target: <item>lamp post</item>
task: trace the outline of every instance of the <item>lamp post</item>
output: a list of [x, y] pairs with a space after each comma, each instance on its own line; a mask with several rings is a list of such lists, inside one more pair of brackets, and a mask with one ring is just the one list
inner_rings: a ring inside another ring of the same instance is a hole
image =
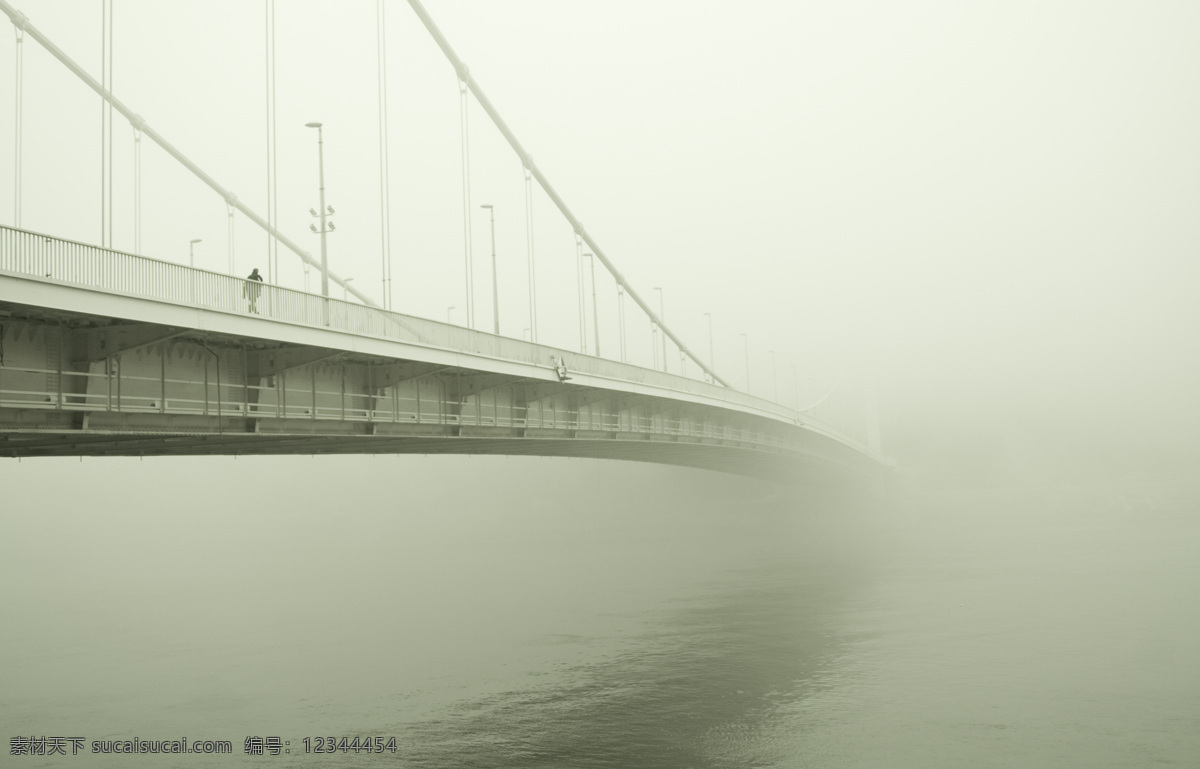
[[622, 284], [617, 283], [618, 303], [619, 331], [620, 358], [622, 363], [626, 362], [627, 358], [626, 351], [625, 323], [624, 306], [624, 296], [625, 292]]
[[192, 239], [189, 243], [189, 266], [194, 268], [194, 245], [197, 243], [202, 242], [202, 239]]
[[651, 341], [652, 363], [652, 369], [657, 370], [659, 366], [658, 326], [656, 321], [651, 319], [651, 327], [652, 337]]
[[743, 337], [745, 345], [745, 362], [746, 384], [746, 391], [748, 395], [750, 392], [750, 370], [748, 336], [745, 332], [741, 332], [741, 336]]
[[348, 284], [355, 279], [352, 277], [347, 277], [343, 282], [343, 300], [348, 302]]
[[793, 373], [794, 392], [796, 404], [796, 409], [798, 412], [801, 406], [798, 382], [798, 374], [796, 364], [791, 364], [791, 368]]
[[456, 309], [456, 306], [447, 306], [447, 322], [448, 324], [452, 323], [451, 314], [454, 309]]
[[772, 350], [769, 353], [771, 357], [773, 378], [773, 401], [778, 403], [778, 382], [775, 352], [776, 351]]
[[326, 236], [327, 231], [324, 177], [323, 170], [323, 143], [322, 122], [308, 122], [305, 127], [316, 128], [318, 132], [319, 166], [319, 189], [321, 253], [321, 292], [324, 297], [329, 297], [328, 280], [327, 241]]
[[[663, 298], [663, 291], [662, 287], [653, 287], [659, 294], [659, 301], [660, 305], [659, 322], [661, 323], [665, 322], [665, 314]], [[666, 347], [667, 347], [665, 330], [662, 334], [662, 364], [664, 373], [668, 370], [667, 366]]]
[[712, 315], [708, 311], [703, 313], [708, 319], [709, 341], [710, 352], [709, 367], [709, 378], [712, 382], [712, 371], [715, 370], [715, 360], [713, 340], [713, 336]]
[[595, 259], [594, 254], [589, 252], [582, 254], [589, 259], [590, 273], [592, 287], [593, 321], [595, 348], [595, 354], [598, 358], [601, 354], [599, 341], [598, 312], [594, 265]]
[[575, 235], [576, 247], [577, 287], [577, 297], [580, 340], [580, 350], [582, 354], [587, 354], [586, 323], [586, 305], [582, 250], [582, 237], [577, 231]]
[[495, 227], [494, 206], [491, 204], [482, 204], [481, 208], [489, 210], [490, 215], [491, 231], [493, 284], [494, 334], [500, 335], [498, 303], [498, 283], [495, 238]]

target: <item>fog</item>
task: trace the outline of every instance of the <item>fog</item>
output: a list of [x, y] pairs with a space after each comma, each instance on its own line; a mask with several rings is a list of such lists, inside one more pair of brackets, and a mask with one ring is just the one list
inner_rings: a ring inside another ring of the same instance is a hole
[[[635, 289], [657, 307], [660, 286], [667, 325], [706, 357], [711, 313], [716, 370], [734, 387], [793, 406], [812, 403], [838, 381], [844, 414], [878, 398], [885, 451], [897, 464], [883, 495], [782, 487], [733, 476], [650, 464], [527, 457], [309, 457], [4, 460], [0, 509], [0, 718], [15, 735], [232, 739], [239, 755], [246, 734], [311, 735], [399, 735], [401, 763], [417, 767], [1127, 766], [1186, 762], [1197, 754], [1197, 476], [1200, 422], [1200, 142], [1200, 5], [1190, 2], [800, 2], [427, 0], [427, 9], [544, 174]], [[114, 0], [112, 78], [115, 95], [220, 183], [315, 255], [318, 158], [313, 121], [323, 122], [326, 199], [335, 209], [330, 268], [382, 303], [382, 258], [391, 260], [394, 310], [467, 324], [459, 97], [455, 74], [405, 2], [386, 3], [387, 164], [381, 180], [376, 3]], [[0, 151], [0, 223], [32, 230], [185, 263], [193, 239], [197, 267], [305, 288], [300, 260], [281, 248], [275, 272], [265, 235], [148, 141], [142, 140], [140, 231], [135, 231], [135, 135], [119, 114], [113, 121], [111, 209], [103, 201], [100, 100], [27, 36], [18, 56], [12, 35], [0, 35], [0, 105], [17, 105], [15, 61], [22, 61], [21, 152]], [[489, 203], [494, 209], [501, 333], [520, 338], [530, 328], [522, 164], [470, 99], [470, 204], [475, 328], [491, 330]], [[533, 191], [539, 342], [579, 349], [575, 236], [540, 188]], [[102, 5], [94, 0], [16, 0], [28, 20], [99, 79]], [[617, 351], [615, 284], [598, 275], [601, 350]], [[652, 364], [650, 324], [626, 304], [630, 360]], [[268, 10], [274, 5], [275, 122], [268, 123]], [[225, 757], [188, 756], [162, 766], [229, 766]], [[0, 109], [0, 147], [14, 149], [16, 122]], [[347, 754], [321, 756], [330, 767], [362, 764]], [[116, 756], [91, 756], [90, 765], [123, 766]]]

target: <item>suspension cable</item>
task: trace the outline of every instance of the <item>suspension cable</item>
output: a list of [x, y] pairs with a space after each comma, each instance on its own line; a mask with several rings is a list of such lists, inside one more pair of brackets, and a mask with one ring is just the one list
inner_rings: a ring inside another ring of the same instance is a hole
[[140, 126], [134, 125], [134, 253], [140, 255], [141, 251], [141, 138], [142, 132]]
[[622, 363], [627, 362], [625, 328], [624, 295], [624, 286], [617, 284], [618, 302], [619, 335], [620, 347], [620, 359]]
[[[647, 302], [633, 289], [566, 205], [545, 176], [533, 163], [529, 155], [479, 86], [471, 77], [468, 69], [449, 44], [419, 0], [408, 0], [410, 6], [454, 68], [460, 79], [460, 87], [469, 88], [479, 104], [514, 151], [526, 166], [555, 206], [613, 277], [616, 282], [625, 285], [628, 295], [648, 316], [657, 320], [657, 315]], [[663, 333], [704, 371], [712, 375], [717, 384], [729, 387], [728, 383], [720, 377], [659, 321]]]
[[[160, 147], [207, 186], [232, 205], [256, 225], [271, 232], [278, 242], [294, 253], [307, 266], [319, 266], [320, 262], [294, 241], [241, 202], [235, 196], [182, 153], [129, 108], [59, 48], [33, 25], [25, 22], [25, 31], [49, 53], [74, 74], [89, 88], [102, 97], [127, 119], [140, 125], [144, 135]], [[373, 308], [378, 306], [371, 298], [356, 288], [348, 285], [346, 280], [330, 270], [329, 279], [341, 286], [349, 293]], [[22, 17], [7, 0], [0, 0], [0, 10], [16, 24]]]
[[[265, 94], [266, 170], [267, 214], [268, 224], [272, 227], [277, 226], [277, 173], [275, 161], [276, 157], [275, 69], [274, 20], [274, 0], [264, 0], [264, 14]], [[282, 281], [278, 271], [278, 243], [268, 228], [267, 234], [268, 282], [278, 284]]]
[[846, 369], [843, 370], [834, 383], [822, 396], [812, 403], [803, 408], [798, 408], [797, 411], [801, 413], [806, 413], [816, 408], [821, 405], [831, 396], [837, 391], [846, 375]]
[[474, 328], [474, 319], [473, 302], [474, 296], [473, 283], [472, 238], [470, 223], [470, 175], [468, 105], [469, 94], [466, 81], [460, 77], [458, 81], [460, 96], [460, 123], [462, 147], [463, 213], [465, 266], [466, 292], [466, 323], [468, 328]]
[[[275, 2], [271, 0], [270, 51], [270, 99], [271, 121], [270, 125], [271, 135], [271, 180], [272, 200], [271, 204], [272, 228], [277, 228], [279, 223], [278, 206], [278, 145], [277, 136], [276, 61], [275, 16]], [[277, 282], [282, 283], [279, 264], [279, 237], [271, 237], [271, 256], [273, 263], [273, 273]]]
[[[113, 248], [114, 237], [113, 218], [114, 214], [113, 183], [113, 112], [111, 104], [106, 101], [104, 107], [106, 118], [107, 169], [107, 217], [108, 247]], [[114, 70], [114, 31], [113, 16], [115, 0], [107, 0], [108, 10], [107, 37], [107, 73], [108, 79], [107, 88], [111, 92], [113, 88]]]
[[[106, 160], [105, 156], [106, 112], [106, 101], [102, 98], [100, 105], [100, 242], [101, 247], [107, 246], [106, 231]], [[111, 91], [108, 86], [107, 54], [108, 40], [108, 0], [102, 0], [101, 5], [101, 84], [107, 90]]]
[[651, 330], [651, 340], [653, 369], [657, 370], [659, 366], [658, 324], [654, 318], [650, 318]]
[[236, 275], [235, 260], [235, 232], [234, 209], [233, 205], [231, 201], [226, 201], [228, 228], [228, 274], [232, 275]]
[[577, 232], [575, 238], [576, 263], [577, 271], [577, 293], [578, 321], [580, 337], [580, 349], [582, 354], [587, 354], [586, 314], [585, 309], [585, 293], [583, 280], [582, 253], [582, 239]]
[[529, 307], [531, 338], [532, 343], [537, 341], [536, 292], [534, 246], [534, 225], [532, 176], [529, 168], [524, 166], [527, 242], [528, 273], [529, 283]]
[[383, 309], [392, 309], [392, 285], [390, 247], [390, 178], [388, 140], [386, 33], [385, 0], [377, 0], [377, 48], [380, 146], [380, 196], [381, 218], [381, 274]]
[[23, 118], [22, 114], [23, 98], [23, 43], [26, 18], [22, 15], [14, 20], [16, 43], [15, 60], [15, 106], [14, 115], [15, 119], [14, 136], [14, 224], [18, 229], [21, 225], [22, 167], [22, 128]]

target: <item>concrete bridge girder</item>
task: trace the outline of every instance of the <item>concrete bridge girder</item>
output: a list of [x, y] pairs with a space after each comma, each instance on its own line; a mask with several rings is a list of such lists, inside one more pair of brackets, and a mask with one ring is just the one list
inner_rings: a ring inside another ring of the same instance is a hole
[[538, 431], [539, 437], [504, 436], [502, 431], [481, 431], [464, 436], [453, 434], [445, 428], [435, 433], [385, 435], [364, 433], [360, 424], [355, 434], [333, 434], [322, 431], [271, 433], [224, 432], [201, 435], [94, 434], [61, 434], [44, 437], [32, 442], [0, 440], [0, 456], [73, 456], [86, 453], [92, 456], [182, 456], [224, 454], [266, 455], [343, 454], [445, 454], [474, 453], [537, 456], [584, 457], [672, 464], [750, 475], [778, 481], [811, 482], [836, 474], [853, 481], [869, 477], [833, 457], [812, 456], [798, 465], [799, 456], [791, 453], [770, 454], [745, 447], [682, 442], [677, 440], [655, 440], [650, 436], [623, 436], [615, 440], [595, 435], [576, 436], [567, 431]]
[[477, 397], [486, 392], [525, 381], [523, 377], [515, 377], [510, 375], [464, 372], [455, 377], [452, 390], [453, 396], [465, 400], [471, 397]]
[[91, 328], [78, 328], [72, 330], [72, 361], [77, 364], [83, 366], [113, 357], [123, 353], [175, 339], [194, 332], [189, 329], [178, 329], [140, 324], [115, 324], [115, 325]]
[[406, 361], [400, 362], [377, 364], [368, 364], [370, 368], [370, 385], [372, 389], [382, 390], [403, 382], [428, 376], [449, 370], [451, 367], [439, 364]]
[[[197, 429], [207, 413], [257, 420], [279, 418], [316, 420], [319, 413], [395, 421], [400, 410], [391, 404], [380, 414], [375, 377], [381, 369], [398, 397], [413, 400], [416, 414], [401, 417], [420, 422], [430, 387], [421, 388], [421, 375], [443, 367], [402, 362], [380, 366], [367, 361], [346, 360], [355, 353], [324, 348], [280, 348], [249, 350], [244, 346], [211, 349], [205, 338], [187, 339], [180, 333], [156, 334], [149, 328], [136, 335], [125, 334], [123, 365], [87, 380], [97, 386], [84, 396], [111, 395], [115, 384], [118, 409], [126, 400], [163, 416], [131, 415], [114, 423], [111, 417], [93, 420], [93, 428], [108, 426], [128, 429], [158, 419], [160, 428]], [[537, 405], [536, 423], [543, 429], [569, 429], [572, 435], [598, 430], [605, 435], [624, 429], [663, 431], [663, 416], [679, 412], [681, 407], [654, 396], [631, 396], [595, 388], [534, 382], [508, 375], [462, 371], [450, 376], [427, 376], [446, 385], [433, 392], [439, 423], [478, 427], [525, 424], [532, 415], [525, 408]], [[190, 401], [192, 410], [204, 413], [196, 417], [167, 413]], [[263, 385], [253, 383], [255, 373], [274, 373], [276, 381]], [[60, 333], [53, 327], [42, 330], [42, 338]], [[652, 420], [650, 425], [635, 424], [631, 418]], [[595, 410], [597, 404], [610, 404], [612, 409]], [[193, 385], [181, 384], [180, 379], [193, 379]]]
[[348, 355], [346, 351], [327, 348], [303, 347], [293, 347], [289, 346], [248, 352], [247, 365], [247, 375], [253, 378], [265, 379], [304, 366], [339, 358]]

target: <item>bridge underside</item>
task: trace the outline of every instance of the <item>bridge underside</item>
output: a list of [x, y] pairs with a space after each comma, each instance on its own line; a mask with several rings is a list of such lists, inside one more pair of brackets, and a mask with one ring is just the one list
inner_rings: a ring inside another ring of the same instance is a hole
[[635, 389], [638, 384], [588, 378], [586, 370], [564, 383], [549, 365], [525, 364], [482, 371], [478, 358], [454, 357], [396, 345], [394, 355], [360, 351], [361, 338], [346, 334], [344, 343], [325, 335], [305, 344], [304, 331], [255, 318], [238, 319], [237, 332], [155, 323], [0, 300], [0, 457], [364, 454], [479, 454], [595, 458], [672, 464], [794, 483], [861, 478], [875, 474], [877, 465], [854, 448], [798, 425]]
[[465, 454], [603, 459], [658, 463], [724, 472], [783, 483], [825, 483], [838, 480], [851, 481], [862, 476], [843, 467], [815, 459], [805, 462], [793, 456], [769, 454], [751, 449], [691, 443], [644, 440], [536, 437], [392, 435], [307, 435], [302, 433], [248, 434], [242, 431], [201, 435], [191, 434], [124, 434], [71, 431], [56, 433], [42, 432], [5, 435], [0, 443], [0, 457], [94, 456], [310, 455], [319, 454]]

